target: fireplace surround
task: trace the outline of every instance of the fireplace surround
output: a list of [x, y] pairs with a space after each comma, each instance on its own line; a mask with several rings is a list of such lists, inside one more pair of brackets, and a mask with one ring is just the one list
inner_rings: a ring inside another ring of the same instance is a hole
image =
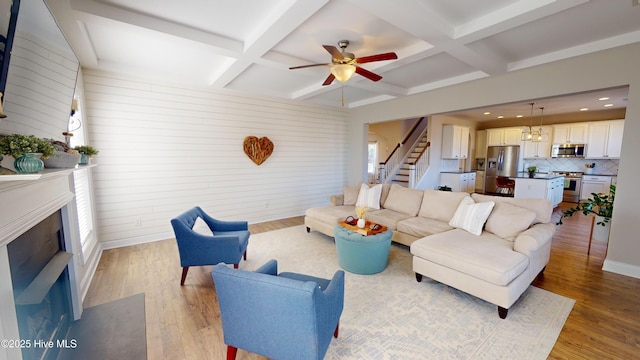
[[[55, 284], [61, 283], [58, 293], [62, 292], [70, 311], [69, 321], [80, 319], [82, 311], [80, 288], [80, 280], [77, 276], [77, 270], [81, 249], [76, 248], [74, 239], [78, 238], [76, 217], [72, 215], [75, 209], [72, 177], [70, 175], [74, 169], [67, 169], [44, 174], [37, 180], [0, 181], [0, 304], [0, 340], [40, 340], [21, 338], [16, 302], [14, 294], [11, 266], [9, 259], [10, 244], [46, 219], [54, 216], [60, 224], [58, 249], [49, 249], [48, 253], [68, 252], [68, 259], [62, 259], [68, 263], [59, 274]], [[0, 359], [23, 359], [22, 351], [19, 346], [0, 347]], [[20, 279], [17, 285], [21, 289], [25, 286]]]

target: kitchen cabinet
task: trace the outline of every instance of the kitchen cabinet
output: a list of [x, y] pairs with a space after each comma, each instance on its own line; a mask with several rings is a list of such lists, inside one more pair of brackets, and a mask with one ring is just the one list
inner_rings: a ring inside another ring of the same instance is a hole
[[522, 129], [518, 127], [516, 128], [503, 128], [487, 129], [487, 146], [514, 145], [521, 145], [521, 139]]
[[441, 186], [445, 185], [451, 187], [452, 191], [459, 192], [464, 192], [473, 193], [475, 189], [476, 183], [476, 172], [468, 172], [466, 173], [441, 173], [441, 178], [440, 182]]
[[605, 158], [603, 159], [619, 158], [621, 152], [622, 140], [624, 125], [624, 120], [613, 120], [609, 121], [601, 121], [590, 123], [585, 158], [594, 159]]
[[466, 159], [468, 156], [470, 128], [456, 125], [443, 125], [442, 148], [441, 158], [446, 159]]
[[487, 131], [485, 130], [480, 130], [476, 131], [475, 154], [475, 158], [486, 158], [487, 150]]
[[542, 141], [523, 141], [523, 159], [547, 158], [551, 158], [551, 153], [552, 141], [551, 143], [553, 128], [550, 126], [542, 126]]
[[589, 127], [589, 123], [574, 123], [570, 124], [563, 124], [553, 125], [553, 143], [556, 144], [570, 143], [573, 144], [583, 144], [587, 143], [588, 131]]
[[484, 185], [485, 177], [485, 171], [476, 171], [475, 187], [475, 191], [478, 192], [483, 192], [485, 187]]
[[610, 193], [610, 187], [612, 180], [612, 176], [583, 175], [582, 178], [580, 197], [581, 201], [592, 197], [591, 193], [596, 193], [600, 194], [609, 195]]
[[516, 178], [516, 182], [514, 194], [514, 198], [541, 198], [550, 200], [554, 207], [558, 206], [562, 201], [564, 186], [564, 177], [557, 177], [550, 179], [528, 178]]

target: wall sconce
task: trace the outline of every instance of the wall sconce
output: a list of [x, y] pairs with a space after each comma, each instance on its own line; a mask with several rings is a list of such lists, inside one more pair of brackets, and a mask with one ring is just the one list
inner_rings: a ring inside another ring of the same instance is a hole
[[3, 109], [2, 104], [2, 97], [3, 95], [0, 91], [0, 118], [5, 118], [8, 116], [4, 113]]
[[336, 80], [341, 81], [339, 82], [344, 83], [349, 80], [356, 70], [356, 66], [349, 64], [339, 64], [331, 66], [331, 73], [335, 76]]
[[77, 112], [78, 108], [78, 104], [76, 99], [74, 99], [72, 100], [70, 116], [72, 116]]

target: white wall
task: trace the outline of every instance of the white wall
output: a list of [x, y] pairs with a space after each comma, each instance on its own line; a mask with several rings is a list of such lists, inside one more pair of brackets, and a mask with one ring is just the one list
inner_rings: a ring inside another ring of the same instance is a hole
[[[640, 193], [634, 183], [640, 176], [640, 165], [635, 159], [640, 149], [640, 73], [637, 62], [640, 57], [640, 44], [634, 44], [513, 72], [384, 102], [353, 109], [350, 114], [352, 124], [350, 137], [353, 141], [350, 148], [353, 159], [358, 160], [363, 149], [362, 143], [366, 140], [358, 130], [358, 124], [370, 123], [441, 113], [470, 108], [554, 96], [611, 87], [630, 85], [623, 142], [622, 157], [619, 165], [617, 193], [608, 252], [604, 269], [640, 278], [640, 242], [636, 239], [640, 231], [640, 211], [636, 208], [640, 201]], [[349, 180], [355, 182], [363, 178], [358, 170], [363, 165], [355, 163], [350, 167]]]
[[[346, 179], [348, 152], [348, 124], [346, 111], [282, 100], [262, 98], [154, 83], [85, 69], [85, 105], [91, 142], [101, 153], [94, 159], [99, 165], [93, 169], [99, 238], [104, 248], [174, 237], [169, 220], [197, 204], [214, 217], [230, 220], [246, 220], [252, 223], [301, 215], [310, 207], [329, 204], [329, 196], [341, 191]], [[243, 153], [243, 141], [246, 136], [268, 137], [276, 146], [273, 155], [259, 167]]]

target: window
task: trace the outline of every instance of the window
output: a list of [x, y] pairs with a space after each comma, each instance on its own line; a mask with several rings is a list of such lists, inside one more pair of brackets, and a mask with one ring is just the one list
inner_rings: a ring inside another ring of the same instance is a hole
[[369, 142], [368, 145], [368, 173], [371, 174], [375, 174], [377, 169], [378, 157], [377, 150], [377, 142]]

